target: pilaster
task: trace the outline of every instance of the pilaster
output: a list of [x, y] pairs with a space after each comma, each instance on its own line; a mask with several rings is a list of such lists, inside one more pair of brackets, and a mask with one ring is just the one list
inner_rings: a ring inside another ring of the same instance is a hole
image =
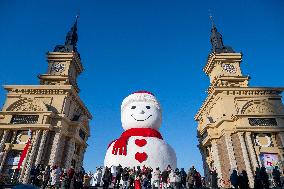
[[254, 147], [252, 142], [251, 133], [252, 132], [246, 132], [245, 135], [248, 146], [248, 150], [250, 155], [253, 167], [253, 170], [256, 170], [257, 167], [260, 167], [258, 162]]
[[35, 139], [32, 145], [32, 149], [29, 157], [27, 162], [26, 163], [26, 167], [25, 174], [23, 179], [23, 183], [28, 183], [30, 172], [30, 171], [32, 167], [33, 165], [34, 167], [34, 160], [38, 147], [40, 137], [42, 133], [41, 129], [36, 131]]
[[48, 130], [44, 130], [42, 136], [40, 143], [39, 148], [36, 159], [35, 164], [36, 165], [40, 164], [42, 159], [42, 154], [43, 156], [44, 149], [46, 142], [48, 134]]
[[3, 136], [0, 143], [0, 152], [2, 152], [4, 148], [5, 144], [5, 142], [7, 139], [7, 137], [10, 131], [8, 130], [4, 130]]
[[231, 136], [231, 133], [227, 133], [225, 134], [225, 138], [228, 154], [231, 168], [231, 170], [237, 169], [237, 164], [235, 156], [234, 149]]
[[211, 143], [212, 147], [211, 149], [212, 153], [212, 155], [214, 162], [214, 166], [218, 175], [218, 176], [221, 180], [222, 177], [221, 164], [219, 156], [218, 148], [217, 144], [217, 140], [215, 139], [213, 139]]
[[56, 165], [58, 159], [58, 155], [60, 148], [59, 150], [60, 144], [59, 146], [60, 141], [60, 137], [61, 135], [59, 131], [58, 130], [55, 134], [52, 144], [51, 152], [49, 161], [49, 165], [53, 166]]
[[65, 164], [65, 168], [68, 169], [70, 168], [72, 159], [74, 154], [75, 147], [75, 143], [73, 138], [69, 139], [68, 138], [68, 143], [67, 147], [68, 149], [67, 151]]
[[246, 146], [244, 138], [244, 132], [238, 132], [238, 136], [240, 141], [242, 152], [245, 164], [246, 170], [249, 180], [249, 184], [252, 189], [254, 186], [254, 179], [250, 164], [249, 156]]

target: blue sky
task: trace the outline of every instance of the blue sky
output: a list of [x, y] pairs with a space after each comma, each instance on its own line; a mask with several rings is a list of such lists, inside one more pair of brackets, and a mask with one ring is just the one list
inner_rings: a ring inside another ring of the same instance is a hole
[[[250, 86], [284, 86], [283, 72], [284, 68], [284, 34], [284, 1], [195, 1], [182, 0], [170, 1], [130, 0], [70, 1], [65, 0], [59, 1], [52, 0], [46, 1], [19, 1], [0, 1], [0, 36], [1, 40], [0, 49], [1, 64], [0, 84], [38, 84], [37, 74], [46, 73], [47, 67], [45, 52], [54, 50], [55, 45], [64, 43], [66, 33], [74, 22], [75, 15], [79, 12], [78, 32], [79, 36], [78, 47], [85, 70], [79, 78], [80, 95], [94, 117], [91, 123], [91, 136], [88, 141], [89, 146], [86, 153], [84, 162], [86, 169], [90, 170], [102, 164], [108, 143], [119, 136], [122, 131], [120, 120], [120, 105], [123, 99], [132, 92], [143, 89], [153, 92], [161, 102], [163, 109], [163, 124], [161, 128], [161, 132], [165, 140], [176, 150], [178, 161], [178, 166], [186, 168], [194, 164], [201, 171], [202, 161], [197, 146], [195, 115], [206, 96], [205, 91], [209, 85], [209, 80], [202, 69], [205, 65], [208, 54], [211, 48], [209, 40], [211, 25], [207, 10], [211, 10], [218, 29], [223, 35], [224, 43], [233, 47], [236, 51], [244, 54], [242, 67], [243, 73], [251, 76]], [[5, 92], [1, 87], [0, 92], [0, 103], [4, 104]]]

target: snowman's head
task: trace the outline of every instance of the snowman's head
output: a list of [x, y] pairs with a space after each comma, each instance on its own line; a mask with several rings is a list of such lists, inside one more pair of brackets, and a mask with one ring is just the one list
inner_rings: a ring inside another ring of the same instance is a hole
[[130, 95], [123, 100], [121, 107], [121, 120], [123, 129], [126, 130], [133, 128], [150, 128], [158, 130], [160, 128], [162, 119], [162, 113], [160, 105], [158, 101], [155, 96], [151, 93], [146, 91], [139, 91]]

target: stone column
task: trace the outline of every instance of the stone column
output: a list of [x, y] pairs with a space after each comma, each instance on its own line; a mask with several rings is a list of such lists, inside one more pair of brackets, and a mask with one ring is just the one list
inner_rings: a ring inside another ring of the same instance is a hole
[[68, 140], [67, 147], [67, 149], [68, 147], [66, 156], [65, 160], [66, 160], [64, 164], [66, 169], [69, 169], [71, 165], [72, 158], [73, 158], [75, 147], [75, 143], [73, 138], [69, 139]]
[[42, 131], [41, 130], [37, 130], [36, 133], [34, 141], [31, 147], [32, 149], [25, 166], [26, 166], [25, 174], [23, 179], [23, 183], [28, 183], [30, 174], [30, 171], [32, 167], [34, 164], [34, 160], [37, 150], [38, 150], [39, 140], [42, 133]]
[[[211, 143], [212, 147], [211, 148], [212, 153], [212, 157], [214, 161], [214, 166], [218, 175], [219, 179], [222, 179], [221, 165], [219, 155], [217, 143], [217, 140], [215, 139], [213, 139]], [[222, 187], [222, 186], [218, 186], [221, 187]], [[220, 185], [220, 183], [218, 184]]]
[[[4, 130], [4, 131], [0, 144], [0, 152], [2, 152], [4, 148], [5, 144], [5, 142], [7, 139], [7, 137], [10, 131], [8, 130]], [[0, 161], [1, 163], [1, 159]]]
[[237, 164], [235, 156], [234, 149], [231, 136], [231, 133], [226, 133], [225, 136], [225, 140], [228, 153], [230, 163], [231, 169], [232, 170], [237, 169]]
[[81, 166], [83, 166], [84, 155], [86, 150], [86, 146], [84, 145], [82, 145], [80, 151], [78, 162], [78, 168], [80, 169]]
[[284, 147], [284, 132], [281, 132], [278, 134], [282, 144], [282, 147]]
[[251, 132], [246, 132], [245, 135], [248, 147], [249, 155], [250, 155], [253, 167], [253, 171], [256, 170], [257, 167], [260, 167], [258, 162], [254, 147], [252, 141], [251, 136]]
[[51, 152], [49, 160], [49, 165], [53, 166], [57, 164], [58, 162], [58, 155], [60, 152], [60, 136], [61, 136], [60, 132], [56, 132], [53, 140], [52, 145]]
[[2, 162], [0, 162], [0, 174], [2, 171], [3, 167], [5, 163], [8, 152], [9, 151], [4, 149], [4, 151], [2, 157]]
[[[4, 130], [1, 141], [0, 142], [0, 165], [3, 163], [1, 163], [5, 155], [4, 156], [5, 152], [3, 150], [5, 146], [5, 142], [7, 139], [8, 133], [9, 135], [9, 130]], [[1, 169], [0, 172], [1, 174]]]
[[238, 132], [238, 136], [240, 141], [243, 157], [246, 169], [246, 170], [249, 180], [250, 187], [253, 188], [254, 186], [254, 179], [250, 164], [249, 156], [246, 146], [244, 138], [244, 132]]
[[46, 142], [48, 134], [48, 130], [44, 130], [42, 136], [40, 143], [39, 148], [36, 159], [35, 164], [36, 165], [40, 164], [42, 159], [42, 154], [43, 156], [44, 149]]
[[208, 176], [209, 170], [208, 165], [206, 161], [206, 148], [202, 147], [199, 143], [198, 147], [200, 151], [202, 157], [203, 165], [205, 180], [207, 184], [208, 181]]

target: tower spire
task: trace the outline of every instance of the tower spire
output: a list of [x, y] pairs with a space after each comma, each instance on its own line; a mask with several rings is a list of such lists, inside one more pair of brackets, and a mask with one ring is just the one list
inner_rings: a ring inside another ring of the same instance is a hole
[[67, 34], [66, 36], [65, 43], [64, 45], [56, 45], [54, 52], [77, 52], [77, 44], [78, 38], [77, 29], [78, 15], [76, 15], [76, 18], [74, 23], [70, 30]]
[[218, 32], [214, 22], [213, 19], [212, 15], [210, 13], [210, 17], [209, 17], [211, 21], [212, 25], [211, 31], [211, 35], [210, 40], [212, 47], [211, 51], [215, 53], [233, 53], [234, 51], [231, 47], [227, 46], [224, 46], [223, 42], [222, 35]]

